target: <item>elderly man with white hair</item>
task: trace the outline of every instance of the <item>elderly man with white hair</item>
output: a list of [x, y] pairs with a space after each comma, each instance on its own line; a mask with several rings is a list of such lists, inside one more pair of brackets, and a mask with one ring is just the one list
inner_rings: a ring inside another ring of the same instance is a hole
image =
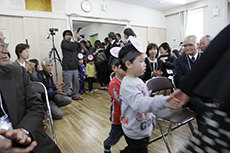
[[73, 100], [69, 97], [61, 90], [64, 85], [65, 85], [63, 82], [59, 84], [55, 85], [53, 79], [52, 70], [53, 66], [53, 62], [51, 59], [47, 58], [46, 58], [42, 60], [41, 63], [43, 70], [41, 71], [37, 74], [38, 78], [38, 81], [43, 83], [45, 85], [48, 92], [48, 93], [50, 104], [52, 115], [53, 118], [56, 119], [60, 119], [63, 117], [63, 113], [59, 108], [59, 107], [67, 105], [71, 103], [72, 101]]
[[201, 51], [205, 51], [206, 49], [209, 45], [212, 39], [213, 38], [209, 35], [207, 35], [203, 36], [200, 40], [200, 49]]
[[[191, 70], [194, 64], [197, 60], [199, 60], [202, 55], [202, 53], [200, 52], [198, 52], [198, 48], [197, 43], [198, 45], [197, 38], [195, 35], [188, 35], [184, 40], [183, 45], [185, 54], [179, 57], [175, 60], [175, 73], [174, 80], [177, 87], [181, 87], [180, 86], [183, 82], [185, 77]], [[203, 115], [206, 109], [206, 106], [205, 106], [203, 101], [199, 98], [194, 95], [195, 96], [190, 97], [190, 101], [185, 105], [198, 114], [196, 119], [197, 119], [198, 127], [199, 131], [204, 130], [203, 127], [204, 127], [202, 115]]]

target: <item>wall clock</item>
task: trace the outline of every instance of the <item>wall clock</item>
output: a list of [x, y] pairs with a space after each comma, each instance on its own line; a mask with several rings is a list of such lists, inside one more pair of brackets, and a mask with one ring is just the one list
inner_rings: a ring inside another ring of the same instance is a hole
[[81, 8], [83, 11], [88, 13], [89, 12], [92, 10], [92, 3], [88, 0], [83, 0], [81, 3]]

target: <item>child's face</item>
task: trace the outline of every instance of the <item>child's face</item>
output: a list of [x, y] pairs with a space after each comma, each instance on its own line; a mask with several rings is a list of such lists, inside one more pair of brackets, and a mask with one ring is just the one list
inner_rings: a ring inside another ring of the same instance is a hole
[[129, 73], [135, 77], [138, 77], [144, 74], [146, 67], [145, 61], [144, 63], [145, 58], [144, 54], [140, 54], [142, 55], [137, 56], [131, 65], [128, 67]]
[[79, 64], [82, 65], [83, 63], [83, 59], [79, 59]]
[[93, 60], [88, 62], [91, 64], [95, 63], [93, 61]]
[[115, 73], [118, 77], [118, 78], [122, 79], [126, 74], [126, 73], [122, 68], [121, 69], [119, 64], [119, 66], [115, 66], [115, 64], [112, 68]]

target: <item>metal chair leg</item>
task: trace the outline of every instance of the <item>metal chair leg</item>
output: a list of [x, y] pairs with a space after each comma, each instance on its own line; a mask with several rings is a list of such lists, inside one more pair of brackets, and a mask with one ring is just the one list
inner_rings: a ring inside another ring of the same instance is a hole
[[188, 124], [193, 136], [195, 135], [194, 128], [190, 120], [188, 123]]
[[172, 128], [172, 124], [170, 124], [168, 128], [168, 133], [171, 134]]
[[57, 144], [56, 136], [55, 133], [53, 123], [52, 117], [50, 113], [49, 114], [50, 118], [49, 119], [52, 131], [52, 133], [55, 144]]
[[160, 123], [156, 117], [156, 120], [159, 127], [161, 133], [164, 141], [167, 149], [169, 153], [171, 153], [171, 151], [167, 140], [164, 134], [164, 132], [160, 124]]

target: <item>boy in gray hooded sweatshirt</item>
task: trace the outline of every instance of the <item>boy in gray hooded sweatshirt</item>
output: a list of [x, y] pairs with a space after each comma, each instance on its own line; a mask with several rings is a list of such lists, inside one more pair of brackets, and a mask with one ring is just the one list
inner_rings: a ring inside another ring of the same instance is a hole
[[123, 153], [148, 153], [147, 146], [152, 132], [153, 126], [152, 124], [154, 120], [153, 119], [154, 115], [151, 113], [157, 111], [163, 108], [169, 107], [169, 103], [166, 101], [166, 97], [161, 95], [162, 96], [149, 97], [147, 87], [142, 80], [137, 77], [142, 76], [145, 70], [144, 53], [139, 44], [134, 37], [130, 37], [130, 42], [119, 51], [119, 56], [121, 67], [126, 72], [126, 76], [123, 78], [120, 89], [121, 114], [121, 119], [122, 127], [126, 141], [128, 145], [125, 149], [120, 152]]

